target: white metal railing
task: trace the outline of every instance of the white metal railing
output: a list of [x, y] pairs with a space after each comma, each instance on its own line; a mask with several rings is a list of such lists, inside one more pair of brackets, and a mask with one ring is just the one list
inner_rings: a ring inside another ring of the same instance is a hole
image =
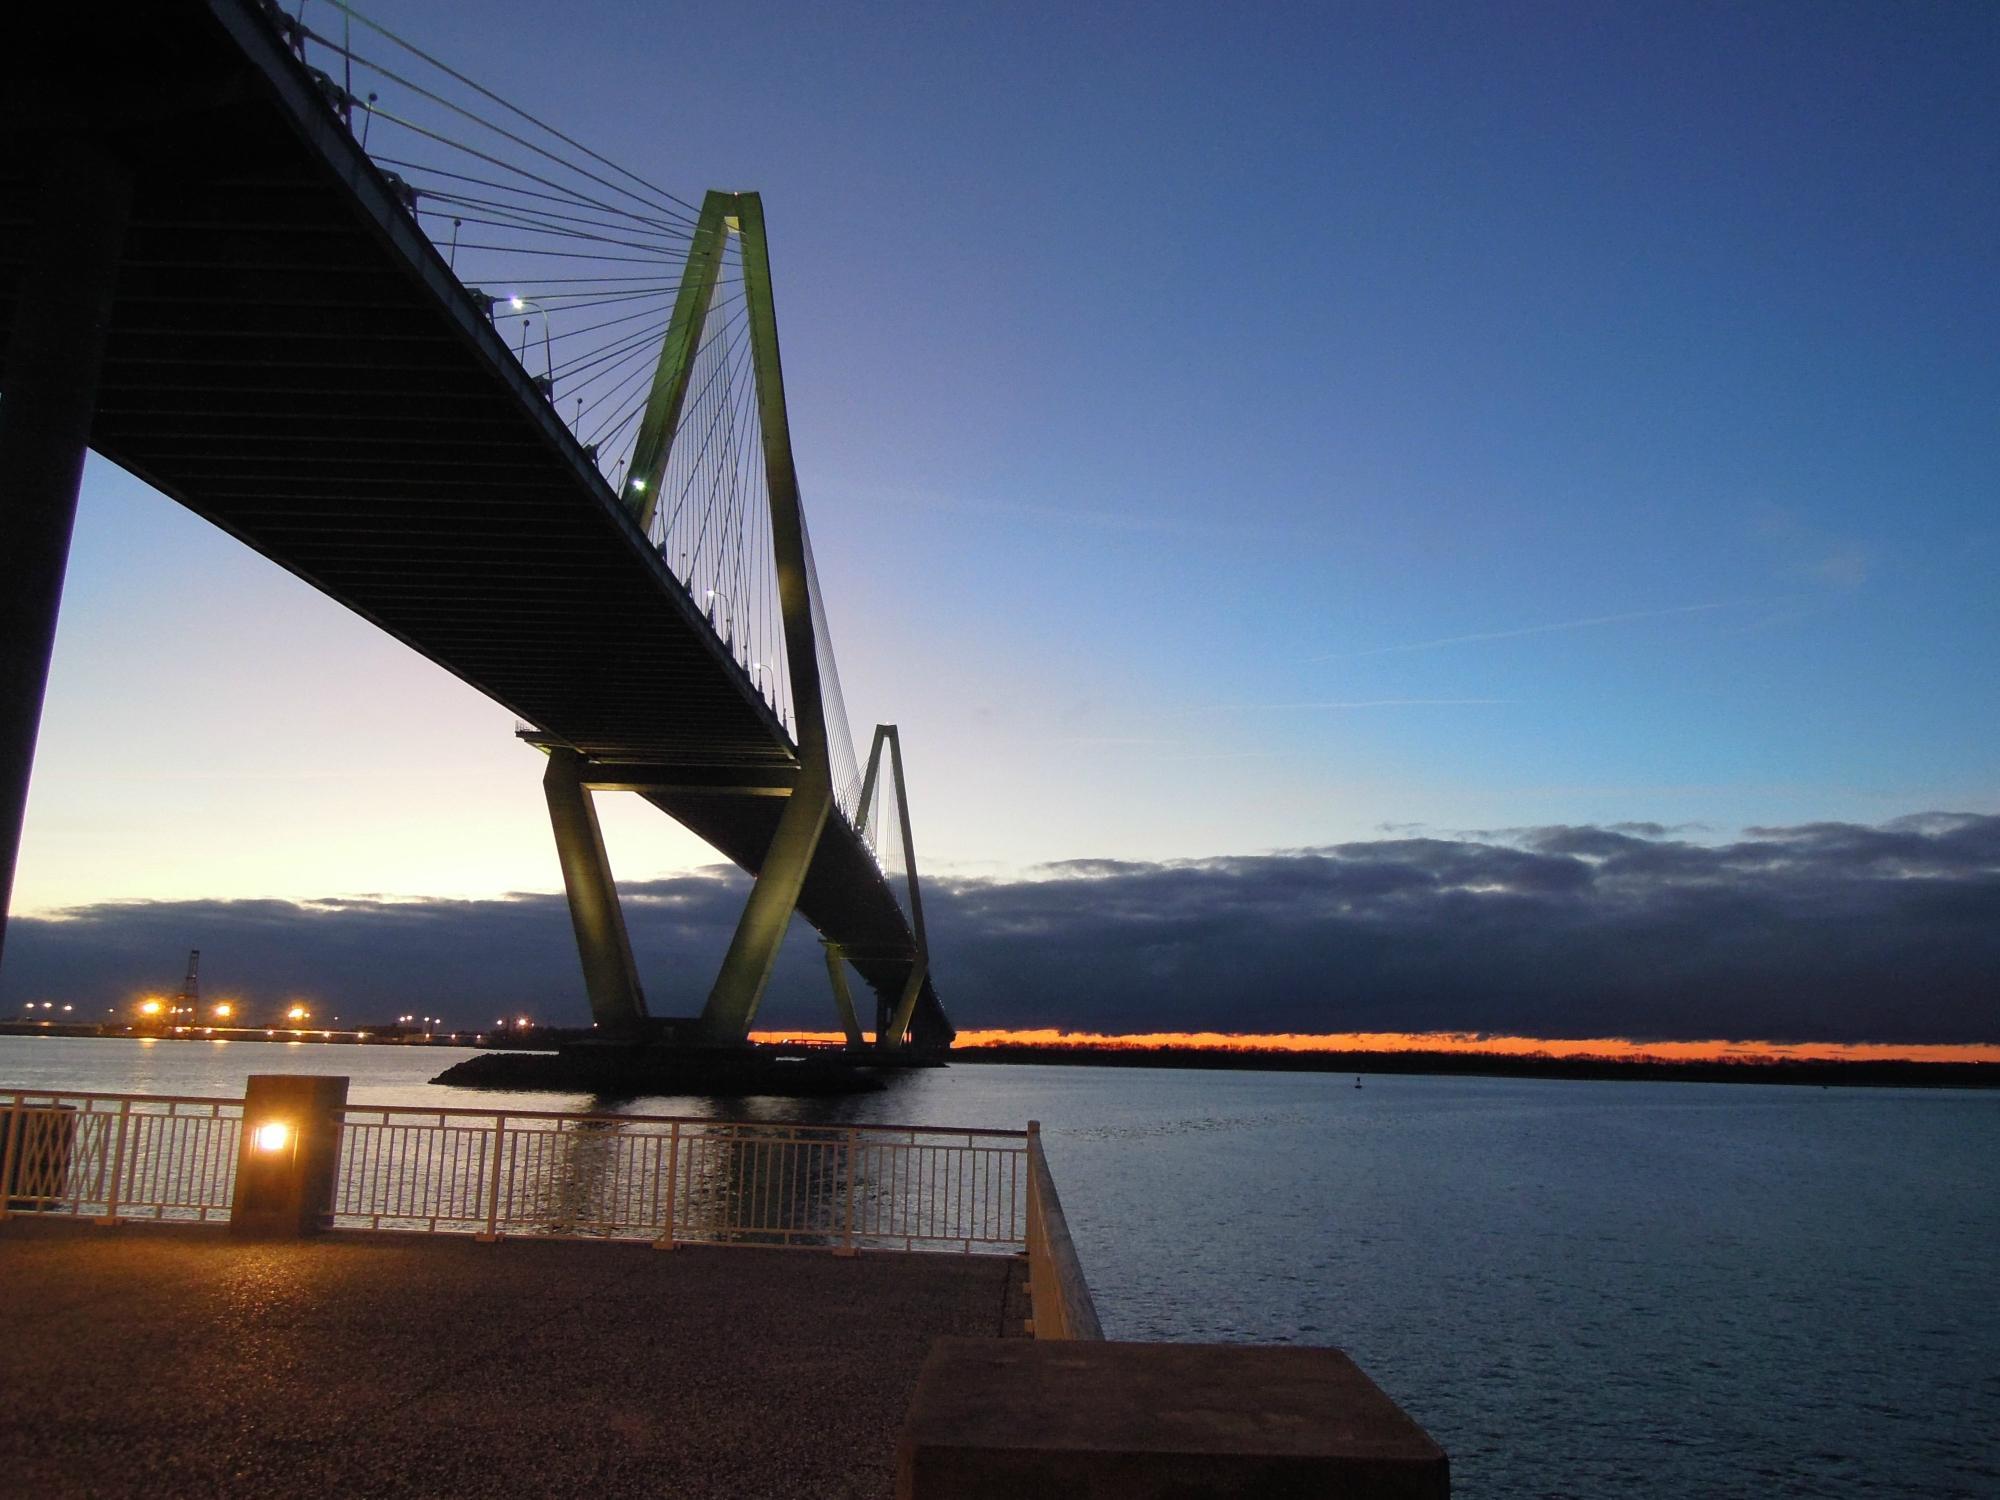
[[[414, 1232], [649, 1240], [655, 1243], [751, 1244], [1012, 1253], [1026, 1248], [1030, 1218], [1026, 1132], [918, 1126], [776, 1124], [666, 1116], [349, 1106], [343, 1112], [332, 1208], [334, 1227]], [[93, 1094], [1, 1092], [0, 1212], [56, 1212], [111, 1221], [136, 1217], [198, 1220], [228, 1217], [242, 1129], [242, 1101]]]
[[815, 1126], [660, 1116], [348, 1107], [333, 1206], [336, 1225], [434, 1232], [649, 1239], [662, 1244], [700, 1242], [1010, 1252], [1024, 1248], [1027, 1221], [1025, 1132], [920, 1126]]
[[194, 1097], [106, 1095], [20, 1091], [0, 1095], [0, 1219], [14, 1212], [60, 1213], [108, 1222], [137, 1218], [192, 1221], [226, 1218], [230, 1211], [241, 1130], [242, 1101]]

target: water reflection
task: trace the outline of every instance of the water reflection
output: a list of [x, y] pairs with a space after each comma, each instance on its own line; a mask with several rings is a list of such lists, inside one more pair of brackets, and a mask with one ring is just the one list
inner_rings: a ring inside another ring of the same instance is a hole
[[1004, 1248], [1018, 1241], [1022, 1230], [1023, 1151], [1018, 1138], [783, 1120], [664, 1119], [605, 1115], [561, 1120], [509, 1120], [500, 1140], [498, 1231], [516, 1234], [653, 1238], [678, 1242], [780, 1245]]
[[770, 1123], [599, 1117], [508, 1129], [501, 1168], [505, 1229], [513, 1233], [628, 1237], [759, 1244], [838, 1244], [845, 1235], [857, 1157], [848, 1130]]

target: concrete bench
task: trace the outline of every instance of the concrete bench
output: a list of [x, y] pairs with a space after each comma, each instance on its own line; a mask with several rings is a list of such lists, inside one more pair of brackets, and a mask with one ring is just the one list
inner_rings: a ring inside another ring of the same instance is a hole
[[1448, 1459], [1441, 1448], [1341, 1352], [1334, 1349], [950, 1338], [937, 1341], [921, 1371], [898, 1450], [898, 1500], [1166, 1500], [1236, 1500], [1241, 1497], [1336, 1497], [1441, 1500], [1449, 1495]]

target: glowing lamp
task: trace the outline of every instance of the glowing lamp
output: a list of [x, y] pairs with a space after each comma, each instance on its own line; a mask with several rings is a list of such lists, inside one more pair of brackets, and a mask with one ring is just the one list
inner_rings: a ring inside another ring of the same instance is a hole
[[301, 1021], [307, 1019], [309, 1014], [305, 1007], [298, 1005], [294, 1005], [287, 1012], [287, 1019], [294, 1021]]
[[273, 1121], [258, 1126], [253, 1133], [253, 1143], [256, 1150], [268, 1154], [277, 1154], [287, 1149], [292, 1139], [292, 1127], [285, 1122]]
[[158, 1000], [146, 1000], [140, 1007], [141, 1014], [151, 1016], [161, 1014], [162, 1006]]
[[645, 480], [638, 478], [634, 478], [631, 482], [631, 487], [634, 491], [643, 493], [646, 488], [646, 484]]
[[230, 1004], [224, 1003], [216, 1006], [213, 1012], [218, 1019], [229, 1019], [233, 1014], [233, 1008]]
[[514, 296], [510, 298], [510, 305], [511, 309], [518, 312], [524, 310], [526, 304], [523, 299], [518, 296]]

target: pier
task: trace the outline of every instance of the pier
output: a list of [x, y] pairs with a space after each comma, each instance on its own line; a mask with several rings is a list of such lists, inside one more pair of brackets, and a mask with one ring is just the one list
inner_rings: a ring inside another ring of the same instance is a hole
[[898, 1435], [920, 1365], [939, 1336], [1021, 1337], [1028, 1313], [1022, 1265], [1015, 1257], [812, 1253], [703, 1246], [661, 1255], [643, 1244], [605, 1245], [546, 1239], [485, 1246], [467, 1237], [358, 1233], [300, 1241], [244, 1243], [217, 1226], [118, 1228], [18, 1215], [0, 1227], [0, 1310], [10, 1334], [0, 1345], [0, 1456], [14, 1492], [40, 1495], [245, 1494], [773, 1497], [890, 1496]]
[[1448, 1462], [1439, 1447], [1338, 1351], [1106, 1342], [1036, 1128], [791, 1124], [714, 1118], [348, 1105], [345, 1078], [260, 1074], [240, 1100], [17, 1091], [0, 1095], [0, 1311], [12, 1335], [0, 1353], [0, 1472], [33, 1494], [300, 1492], [439, 1495], [897, 1496], [899, 1500], [1118, 1493], [1127, 1496], [1448, 1496]]

